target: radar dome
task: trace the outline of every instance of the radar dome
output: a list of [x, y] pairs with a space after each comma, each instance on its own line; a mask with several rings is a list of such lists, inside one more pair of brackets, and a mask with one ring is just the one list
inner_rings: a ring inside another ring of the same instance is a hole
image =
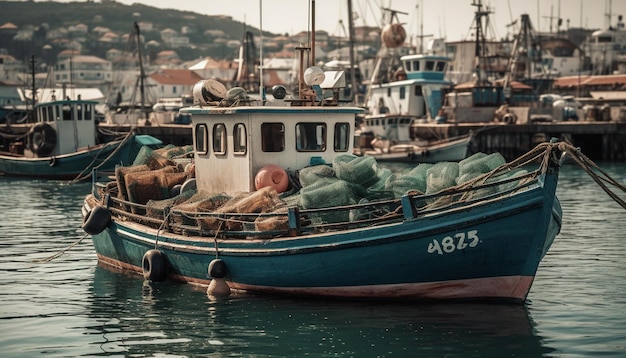
[[195, 102], [205, 106], [211, 102], [220, 101], [226, 97], [226, 89], [224, 85], [220, 82], [211, 78], [206, 80], [201, 80], [195, 84], [192, 91]]
[[307, 68], [304, 73], [304, 79], [305, 83], [309, 86], [319, 85], [320, 84], [324, 82], [325, 76], [323, 71], [320, 67], [314, 66]]

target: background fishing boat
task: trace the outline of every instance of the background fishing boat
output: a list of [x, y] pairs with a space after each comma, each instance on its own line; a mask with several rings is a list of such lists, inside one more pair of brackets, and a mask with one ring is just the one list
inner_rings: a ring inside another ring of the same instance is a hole
[[365, 101], [367, 113], [359, 117], [356, 153], [374, 156], [379, 160], [409, 160], [420, 162], [435, 163], [439, 161], [458, 161], [466, 158], [469, 152], [469, 146], [472, 136], [468, 133], [458, 136], [416, 136], [412, 128], [415, 123], [431, 120], [438, 120], [445, 93], [452, 88], [453, 83], [445, 79], [450, 59], [446, 56], [427, 53], [400, 56], [406, 35], [405, 30], [399, 22], [395, 11], [387, 9], [389, 25], [384, 28], [381, 35], [382, 45], [377, 57], [377, 62], [368, 86]]
[[388, 140], [379, 138], [372, 139], [370, 143], [370, 148], [360, 147], [355, 150], [356, 154], [371, 156], [377, 159], [377, 161], [407, 161], [419, 163], [436, 163], [446, 161], [459, 161], [467, 157], [470, 150], [472, 135], [465, 135], [438, 140], [412, 140], [408, 142], [392, 142]]
[[95, 101], [63, 99], [40, 103], [35, 106], [35, 122], [29, 123], [9, 125], [0, 132], [3, 141], [0, 153], [0, 175], [53, 179], [84, 179], [89, 178], [93, 169], [112, 172], [116, 165], [130, 165], [144, 145], [155, 147], [161, 146], [162, 142], [154, 137], [144, 135], [138, 136], [131, 132], [113, 141], [102, 143], [97, 142]]

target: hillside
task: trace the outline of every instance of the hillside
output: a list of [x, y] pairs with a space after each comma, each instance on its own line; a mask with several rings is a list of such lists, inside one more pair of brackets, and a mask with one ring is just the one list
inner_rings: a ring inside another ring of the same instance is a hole
[[[189, 30], [183, 35], [189, 38], [191, 46], [180, 53], [182, 58], [193, 58], [208, 54], [202, 53], [212, 49], [213, 39], [204, 35], [206, 30], [222, 30], [226, 35], [226, 40], [231, 39], [240, 40], [243, 36], [244, 24], [233, 20], [229, 17], [203, 15], [191, 12], [171, 9], [161, 9], [141, 4], [126, 5], [113, 1], [104, 0], [100, 2], [78, 2], [62, 3], [50, 1], [35, 2], [31, 1], [0, 1], [0, 25], [11, 23], [22, 29], [31, 28], [35, 30], [32, 41], [14, 41], [8, 37], [0, 38], [0, 47], [8, 50], [11, 55], [20, 58], [31, 54], [40, 55], [43, 46], [50, 43], [46, 39], [46, 33], [55, 29], [68, 27], [79, 24], [87, 25], [90, 31], [96, 27], [105, 27], [118, 34], [126, 34], [131, 32], [134, 20], [153, 23], [153, 31], [141, 32], [146, 41], [155, 40], [161, 42], [159, 31], [169, 28], [181, 33], [183, 26]], [[97, 48], [86, 48], [88, 53], [101, 56]], [[221, 57], [229, 55], [218, 52], [214, 57]], [[96, 38], [89, 38], [90, 34], [87, 39], [87, 45]], [[259, 31], [250, 27], [248, 31]]]

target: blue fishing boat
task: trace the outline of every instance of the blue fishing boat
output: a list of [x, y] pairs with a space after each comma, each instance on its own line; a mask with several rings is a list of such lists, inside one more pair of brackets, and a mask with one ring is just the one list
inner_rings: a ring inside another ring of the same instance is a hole
[[35, 121], [28, 123], [7, 125], [0, 132], [2, 139], [2, 150], [0, 150], [0, 175], [47, 179], [78, 180], [90, 178], [92, 170], [113, 172], [116, 165], [131, 165], [139, 152], [144, 145], [154, 148], [162, 146], [162, 141], [147, 135], [135, 135], [132, 131], [117, 139], [106, 143], [98, 143], [96, 116], [95, 109], [97, 102], [78, 99], [68, 99], [39, 103], [34, 107]]
[[[173, 280], [208, 286], [210, 295], [227, 294], [233, 290], [262, 293], [344, 298], [415, 300], [463, 299], [525, 301], [540, 263], [561, 228], [562, 214], [556, 192], [562, 144], [546, 142], [519, 159], [508, 163], [498, 154], [477, 153], [459, 162], [421, 163], [406, 174], [379, 167], [373, 157], [352, 155], [355, 117], [362, 109], [341, 105], [337, 99], [343, 82], [340, 74], [327, 75], [312, 67], [301, 78], [299, 98], [285, 101], [279, 88], [276, 97], [252, 101], [241, 88], [230, 89], [222, 101], [207, 98], [201, 81], [194, 90], [197, 105], [181, 109], [182, 113], [191, 115], [193, 131], [193, 157], [188, 162], [172, 160], [164, 153], [130, 167], [117, 167], [114, 181], [103, 183], [94, 181], [92, 193], [84, 199], [84, 230], [91, 235], [99, 261], [105, 265], [135, 272], [152, 281]], [[316, 97], [315, 85], [334, 96]]]
[[[454, 84], [444, 78], [449, 66], [450, 58], [429, 53], [397, 56], [396, 51], [404, 42], [405, 31], [400, 23], [393, 23], [385, 27], [382, 37], [383, 41], [376, 66], [368, 87], [365, 105], [368, 111], [360, 117], [360, 126], [356, 132], [358, 146], [354, 154], [373, 156], [379, 160], [424, 162], [433, 163], [452, 160], [458, 161], [467, 157], [473, 135], [469, 133], [457, 136], [437, 135], [422, 138], [412, 133], [414, 124], [439, 119], [445, 93], [451, 90]], [[396, 36], [384, 36], [391, 31]], [[390, 38], [394, 40], [384, 41]]]

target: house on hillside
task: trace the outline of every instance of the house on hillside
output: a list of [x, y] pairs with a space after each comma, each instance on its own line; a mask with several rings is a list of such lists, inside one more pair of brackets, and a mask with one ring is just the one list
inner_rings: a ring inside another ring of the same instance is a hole
[[164, 50], [157, 53], [155, 58], [153, 62], [155, 66], [156, 65], [166, 67], [175, 67], [179, 66], [182, 62], [177, 52], [173, 50]]
[[8, 38], [12, 38], [17, 35], [18, 31], [18, 27], [14, 24], [9, 22], [6, 23], [1, 25], [0, 28], [0, 36]]
[[79, 86], [92, 87], [104, 87], [107, 83], [111, 83], [112, 79], [112, 66], [111, 62], [94, 56], [77, 55], [62, 59], [57, 62], [54, 68], [54, 78], [57, 83], [65, 83]]
[[183, 36], [179, 36], [178, 32], [170, 28], [166, 28], [160, 32], [161, 38], [164, 44], [172, 48], [184, 47], [190, 45], [190, 41], [188, 37]]
[[201, 79], [215, 79], [225, 83], [232, 81], [235, 77], [238, 67], [237, 63], [233, 61], [223, 60], [218, 60], [208, 57], [189, 65], [188, 69], [193, 71], [201, 77]]
[[153, 92], [157, 98], [166, 98], [179, 97], [192, 92], [193, 86], [203, 78], [193, 71], [186, 69], [161, 69], [149, 75], [146, 81], [147, 86], [151, 87]]
[[12, 56], [7, 54], [0, 54], [0, 79], [4, 81], [11, 82], [19, 82], [19, 76], [24, 72], [24, 64], [20, 61], [16, 59]]
[[105, 44], [116, 44], [120, 42], [120, 37], [118, 34], [109, 31], [104, 33], [99, 37], [98, 41], [104, 45]]

